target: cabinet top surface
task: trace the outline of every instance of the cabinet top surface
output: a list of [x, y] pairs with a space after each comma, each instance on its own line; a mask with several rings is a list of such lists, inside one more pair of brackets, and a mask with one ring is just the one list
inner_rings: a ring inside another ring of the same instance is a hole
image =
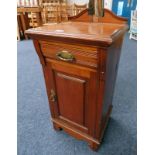
[[58, 23], [47, 25], [41, 27], [35, 28], [30, 29], [26, 31], [26, 34], [31, 35], [29, 36], [33, 37], [33, 35], [40, 35], [46, 37], [46, 36], [51, 37], [55, 37], [62, 38], [62, 37], [66, 39], [68, 38], [73, 39], [78, 39], [82, 40], [104, 42], [108, 44], [111, 44], [116, 37], [120, 35], [120, 33], [124, 33], [126, 31], [127, 27], [126, 25], [117, 24], [105, 23], [98, 23], [72, 22], [68, 22], [64, 23]]

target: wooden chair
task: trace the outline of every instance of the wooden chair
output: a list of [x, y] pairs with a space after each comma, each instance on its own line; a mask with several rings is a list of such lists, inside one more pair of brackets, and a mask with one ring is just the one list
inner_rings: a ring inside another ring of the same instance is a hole
[[28, 16], [30, 19], [30, 23], [29, 21], [30, 27], [33, 27], [34, 28], [38, 26], [38, 25], [36, 17], [36, 13], [32, 12], [30, 12]]
[[21, 40], [20, 35], [19, 27], [18, 22], [17, 20], [17, 40], [20, 41]]
[[69, 16], [74, 16], [74, 5], [68, 5], [67, 3], [67, 8], [66, 9], [68, 17]]
[[29, 24], [27, 14], [23, 15], [25, 14], [17, 13], [17, 36], [18, 40], [21, 40], [21, 38], [24, 39], [22, 38], [28, 39], [27, 34], [26, 36], [24, 32], [26, 31], [24, 30], [27, 30], [29, 28]]
[[49, 6], [44, 6], [44, 23], [46, 23], [57, 22], [58, 20], [58, 6], [56, 5], [47, 5]]
[[43, 10], [42, 14], [43, 22], [44, 24], [49, 23], [58, 22], [67, 21], [68, 19], [67, 6], [68, 8], [67, 3], [66, 1], [60, 3], [60, 0], [44, 0], [42, 3]]
[[59, 18], [59, 22], [63, 22], [68, 21], [68, 14], [67, 9], [68, 11], [68, 5], [65, 3], [63, 3], [58, 6], [59, 16], [60, 20]]
[[57, 0], [43, 0], [42, 5], [43, 10], [42, 14], [43, 22], [44, 24], [48, 23], [57, 22], [58, 20], [58, 15], [59, 17], [58, 13], [58, 9], [59, 1]]
[[22, 32], [21, 28], [23, 27], [21, 27], [20, 14], [17, 14], [17, 40], [20, 41], [21, 39], [20, 30]]

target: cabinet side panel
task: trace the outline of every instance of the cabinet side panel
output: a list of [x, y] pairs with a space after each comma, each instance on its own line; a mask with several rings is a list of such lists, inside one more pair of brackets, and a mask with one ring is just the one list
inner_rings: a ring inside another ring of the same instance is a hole
[[112, 103], [114, 91], [115, 85], [117, 74], [117, 73], [119, 62], [121, 51], [122, 43], [124, 35], [122, 35], [115, 41], [111, 47], [107, 49], [106, 53], [106, 61], [105, 78], [105, 85], [102, 97], [102, 113], [101, 126], [99, 134], [97, 137], [99, 136], [101, 141], [102, 138], [109, 118], [112, 108]]
[[115, 85], [117, 74], [119, 62], [121, 52], [121, 48], [123, 39], [123, 36], [122, 36], [108, 49], [107, 53], [106, 66], [106, 77], [105, 88], [105, 92], [103, 104], [103, 107], [102, 111], [103, 117], [107, 114], [109, 107], [112, 103], [114, 91]]

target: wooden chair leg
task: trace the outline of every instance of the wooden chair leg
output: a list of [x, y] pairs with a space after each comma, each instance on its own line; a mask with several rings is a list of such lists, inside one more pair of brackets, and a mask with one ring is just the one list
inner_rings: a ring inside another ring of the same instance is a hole
[[18, 23], [17, 21], [17, 40], [20, 41], [21, 39], [20, 40], [20, 35]]

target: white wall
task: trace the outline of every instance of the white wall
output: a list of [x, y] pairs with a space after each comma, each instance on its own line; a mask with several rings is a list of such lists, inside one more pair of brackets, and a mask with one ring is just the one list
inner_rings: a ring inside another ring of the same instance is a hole
[[80, 5], [85, 4], [89, 2], [89, 0], [67, 0], [68, 3], [73, 4], [73, 3], [80, 4]]
[[112, 10], [112, 6], [113, 0], [104, 0], [104, 7], [110, 10]]
[[[85, 4], [89, 2], [89, 0], [67, 0], [68, 3], [73, 4], [73, 3], [80, 4], [80, 5]], [[112, 8], [112, 4], [113, 0], [104, 0], [105, 5], [104, 6], [104, 7], [109, 9], [110, 11]]]

